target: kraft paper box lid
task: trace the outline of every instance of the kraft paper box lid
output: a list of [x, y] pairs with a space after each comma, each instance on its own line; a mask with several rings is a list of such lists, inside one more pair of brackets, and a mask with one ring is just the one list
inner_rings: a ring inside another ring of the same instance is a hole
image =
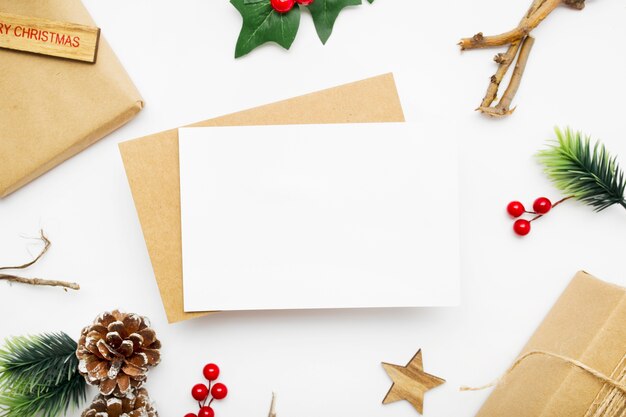
[[[178, 148], [178, 130], [170, 130], [119, 144], [119, 146], [131, 190], [169, 323], [177, 322], [200, 316], [207, 313], [185, 313], [183, 304], [181, 221]], [[387, 74], [365, 80], [208, 120], [198, 123], [192, 126], [225, 126], [380, 122], [403, 122], [404, 116], [392, 74]]]
[[[101, 36], [96, 64], [92, 64], [9, 50], [0, 49], [0, 60], [3, 64], [0, 85], [0, 197], [6, 196], [92, 144], [132, 119], [144, 106], [140, 95], [107, 42]], [[80, 0], [0, 0], [0, 11], [20, 15], [94, 26], [94, 22]]]
[[[523, 350], [520, 356], [533, 351], [544, 351], [570, 358], [623, 383], [626, 379], [626, 289], [600, 280], [584, 272], [579, 272], [558, 300]], [[557, 358], [541, 354], [525, 358], [501, 380], [478, 413], [476, 417], [600, 417], [622, 417], [626, 411], [626, 405], [622, 399], [617, 412], [602, 411], [598, 408], [611, 388], [589, 373]]]

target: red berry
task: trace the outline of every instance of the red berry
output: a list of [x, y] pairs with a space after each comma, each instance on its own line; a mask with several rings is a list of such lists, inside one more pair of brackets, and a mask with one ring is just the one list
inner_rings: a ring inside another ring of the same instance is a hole
[[212, 388], [211, 390], [211, 394], [215, 400], [220, 400], [226, 397], [228, 392], [227, 388], [224, 384], [220, 383], [216, 383]]
[[211, 363], [206, 365], [203, 369], [203, 374], [206, 379], [210, 381], [215, 381], [219, 376], [220, 370], [218, 366], [215, 364]]
[[295, 0], [271, 0], [271, 4], [273, 8], [273, 9], [279, 13], [286, 13], [290, 11], [294, 6], [295, 4]]
[[197, 384], [193, 386], [191, 393], [193, 398], [198, 401], [203, 401], [208, 397], [209, 391], [206, 385], [202, 384]]
[[516, 218], [524, 214], [525, 210], [525, 209], [522, 203], [518, 201], [513, 201], [509, 203], [507, 207], [507, 211], [511, 216]]
[[202, 406], [204, 407], [201, 407], [198, 413], [198, 417], [214, 417], [215, 414], [213, 409], [211, 407], [207, 406]]
[[296, 0], [297, 3], [304, 6], [308, 6], [314, 2], [316, 0]]
[[192, 413], [188, 413], [184, 416], [187, 417], [197, 417], [197, 415]]
[[550, 200], [549, 199], [544, 197], [539, 197], [541, 198], [536, 199], [533, 205], [533, 207], [534, 211], [540, 214], [544, 214], [548, 213], [551, 209], [552, 208], [552, 204]]
[[520, 219], [515, 221], [514, 226], [514, 232], [519, 235], [523, 236], [527, 235], [530, 231], [531, 229], [531, 225], [530, 221], [522, 219]]

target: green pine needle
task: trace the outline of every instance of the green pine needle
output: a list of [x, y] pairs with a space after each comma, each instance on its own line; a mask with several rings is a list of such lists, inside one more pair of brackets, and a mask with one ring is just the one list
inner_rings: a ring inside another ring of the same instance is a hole
[[603, 145], [599, 141], [592, 145], [590, 137], [582, 137], [581, 132], [574, 132], [568, 128], [564, 132], [557, 128], [556, 132], [557, 140], [546, 149], [538, 152], [537, 157], [544, 166], [544, 171], [557, 187], [565, 194], [594, 207], [595, 211], [601, 211], [615, 204], [619, 204], [626, 208], [626, 202], [624, 195], [626, 185], [624, 174], [618, 165], [615, 157], [611, 157]]
[[78, 372], [78, 360], [75, 355], [77, 343], [63, 332], [24, 337], [17, 337], [7, 340], [5, 347], [0, 350], [0, 417], [54, 417], [67, 412], [71, 404], [77, 408], [86, 397], [86, 384], [84, 379]]

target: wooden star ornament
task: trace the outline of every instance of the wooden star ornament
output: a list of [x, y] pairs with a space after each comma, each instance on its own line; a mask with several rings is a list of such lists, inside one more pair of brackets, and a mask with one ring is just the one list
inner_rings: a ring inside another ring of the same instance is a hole
[[384, 362], [381, 364], [393, 382], [392, 386], [383, 400], [383, 405], [401, 400], [405, 400], [412, 404], [419, 414], [423, 414], [424, 393], [429, 390], [445, 383], [445, 380], [424, 372], [421, 348], [410, 361], [404, 366], [389, 364]]

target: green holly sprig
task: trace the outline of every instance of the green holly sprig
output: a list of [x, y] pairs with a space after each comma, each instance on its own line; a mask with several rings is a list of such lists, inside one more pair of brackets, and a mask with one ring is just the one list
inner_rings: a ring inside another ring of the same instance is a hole
[[[235, 59], [247, 54], [262, 44], [269, 42], [274, 42], [286, 49], [290, 48], [296, 36], [299, 27], [301, 12], [301, 8], [308, 8], [312, 16], [318, 36], [324, 45], [332, 33], [336, 18], [345, 7], [361, 5], [363, 0], [315, 0], [311, 2], [300, 2], [288, 11], [283, 13], [276, 10], [272, 4], [272, 0], [231, 0], [231, 4], [241, 13], [243, 20], [242, 28], [236, 46]], [[375, 0], [366, 0], [371, 4]]]

